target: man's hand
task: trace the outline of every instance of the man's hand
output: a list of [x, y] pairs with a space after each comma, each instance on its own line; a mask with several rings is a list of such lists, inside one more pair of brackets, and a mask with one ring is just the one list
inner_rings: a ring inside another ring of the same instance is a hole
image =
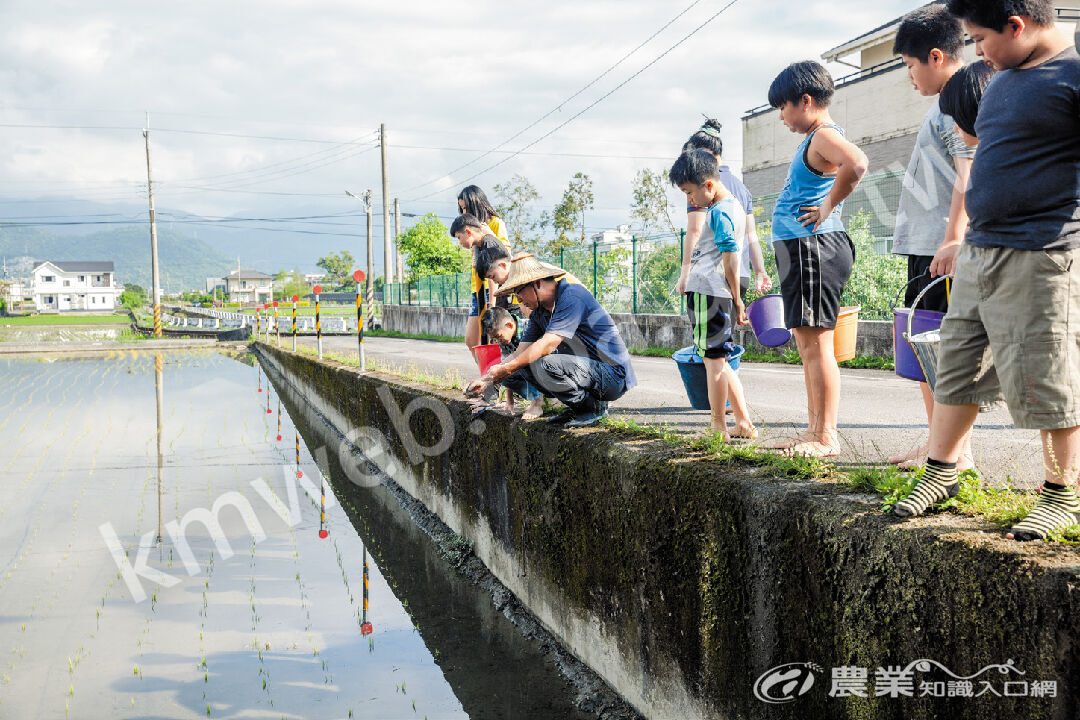
[[953, 242], [943, 244], [935, 254], [931, 263], [929, 270], [931, 277], [935, 278], [943, 276], [953, 276], [956, 268], [957, 258], [963, 241]]
[[746, 314], [746, 309], [740, 297], [735, 297], [734, 299], [735, 312], [738, 325], [749, 325], [749, 320]]
[[688, 272], [683, 271], [680, 275], [675, 287], [675, 291], [677, 295], [681, 295], [685, 293], [686, 289], [686, 285], [688, 281]]
[[483, 379], [488, 380], [490, 384], [496, 384], [506, 379], [511, 373], [505, 363], [501, 362], [490, 367]]
[[760, 273], [756, 273], [754, 290], [760, 294], [768, 293], [772, 288], [772, 284], [771, 279], [768, 274], [762, 272]]
[[474, 397], [482, 395], [493, 383], [486, 378], [486, 377], [475, 379], [468, 384], [464, 392], [469, 397]]

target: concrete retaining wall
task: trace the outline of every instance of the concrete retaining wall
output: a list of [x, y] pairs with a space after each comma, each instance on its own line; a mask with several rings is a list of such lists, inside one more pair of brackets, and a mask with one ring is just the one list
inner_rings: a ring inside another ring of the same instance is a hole
[[[458, 396], [259, 344], [256, 349], [275, 384], [288, 383], [341, 432], [354, 438], [398, 484], [472, 544], [478, 557], [567, 647], [649, 718], [871, 718], [878, 719], [979, 718], [1071, 719], [1080, 715], [1080, 553], [1067, 546], [1022, 545], [1004, 540], [988, 523], [945, 514], [899, 524], [878, 512], [878, 500], [835, 484], [780, 477], [603, 428], [570, 432], [539, 423], [527, 425], [492, 412], [475, 422]], [[1004, 681], [1054, 681], [1056, 697], [919, 697], [923, 682], [953, 682], [933, 662], [960, 676], [972, 676], [990, 665], [1015, 666], [1004, 675], [992, 669], [971, 680], [976, 694], [987, 680], [1003, 695]], [[768, 704], [755, 697], [755, 684], [768, 670], [800, 662], [798, 681], [773, 685], [772, 698], [786, 687], [802, 694], [785, 704]], [[830, 697], [831, 668], [867, 668], [869, 697]], [[876, 668], [908, 667], [911, 697], [874, 696]], [[372, 451], [375, 436], [387, 437], [389, 444]]]
[[[617, 314], [612, 315], [627, 345], [632, 348], [660, 347], [679, 348], [692, 344], [689, 320], [683, 315]], [[384, 309], [384, 329], [413, 335], [422, 334], [449, 336], [464, 336], [468, 310], [461, 308], [441, 308], [416, 306], [386, 305]], [[892, 358], [893, 352], [892, 323], [883, 321], [861, 321], [857, 338], [857, 352], [861, 355]], [[759, 345], [749, 328], [736, 328], [736, 342], [747, 347], [762, 350], [770, 350]], [[794, 340], [778, 350], [794, 349]]]

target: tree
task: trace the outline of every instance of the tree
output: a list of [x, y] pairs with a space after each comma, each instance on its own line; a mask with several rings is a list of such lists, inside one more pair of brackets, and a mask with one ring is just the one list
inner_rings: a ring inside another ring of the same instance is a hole
[[521, 175], [515, 174], [509, 181], [494, 186], [495, 207], [499, 215], [506, 223], [512, 248], [516, 251], [532, 252], [538, 249], [543, 230], [548, 221], [548, 215], [542, 212], [536, 215], [532, 205], [541, 196], [528, 179]]
[[303, 296], [311, 293], [311, 286], [304, 281], [303, 275], [297, 268], [292, 271], [281, 271], [275, 275], [275, 280], [274, 285], [278, 293], [285, 298], [290, 298], [294, 295]]
[[354, 260], [351, 254], [347, 251], [332, 252], [318, 260], [317, 266], [325, 271], [325, 282], [332, 287], [340, 288], [352, 282], [351, 278], [353, 270]]
[[652, 229], [663, 229], [677, 234], [678, 230], [670, 214], [667, 190], [669, 182], [667, 172], [663, 170], [654, 172], [645, 167], [636, 174], [633, 184], [633, 201], [631, 216], [638, 221], [642, 233], [646, 234]]
[[132, 309], [138, 309], [146, 304], [146, 300], [145, 291], [141, 292], [142, 288], [136, 285], [128, 285], [122, 293], [120, 297], [121, 303], [125, 308]]
[[467, 271], [471, 265], [471, 254], [449, 237], [449, 230], [439, 219], [435, 213], [428, 213], [399, 237], [397, 242], [399, 251], [405, 254], [410, 281], [425, 276], [455, 273]]
[[594, 208], [594, 195], [592, 191], [592, 180], [588, 175], [578, 172], [572, 178], [559, 204], [555, 207], [551, 223], [556, 233], [556, 238], [548, 244], [547, 253], [552, 254], [564, 248], [579, 244], [577, 240], [569, 237], [580, 219], [580, 242], [584, 244], [585, 234], [585, 212]]

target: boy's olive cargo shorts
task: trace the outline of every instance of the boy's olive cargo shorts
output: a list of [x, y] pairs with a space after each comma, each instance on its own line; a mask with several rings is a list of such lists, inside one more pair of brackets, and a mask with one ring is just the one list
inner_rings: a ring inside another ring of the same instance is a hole
[[1004, 398], [1017, 428], [1050, 430], [1080, 426], [1080, 250], [1023, 250], [1008, 248], [981, 248], [964, 244], [960, 251], [948, 313], [942, 323], [935, 400], [946, 405], [990, 404]]

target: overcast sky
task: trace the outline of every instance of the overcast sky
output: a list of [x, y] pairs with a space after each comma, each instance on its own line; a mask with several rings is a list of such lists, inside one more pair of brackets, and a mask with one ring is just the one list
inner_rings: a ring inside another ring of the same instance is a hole
[[[391, 195], [401, 197], [405, 212], [454, 215], [456, 191], [469, 180], [487, 189], [519, 172], [538, 186], [545, 208], [557, 202], [571, 174], [582, 170], [594, 179], [597, 211], [588, 223], [592, 227], [616, 225], [630, 204], [632, 178], [640, 167], [666, 168], [705, 112], [723, 120], [728, 161], [737, 169], [741, 160], [740, 114], [764, 102], [769, 82], [785, 64], [819, 54], [915, 7], [919, 2], [842, 0], [740, 0], [692, 37], [568, 126], [523, 154], [476, 178], [472, 177], [507, 155], [491, 154], [459, 172], [451, 171], [510, 138], [568, 98], [684, 10], [691, 0], [642, 0], [373, 2], [324, 0], [203, 2], [2, 0], [0, 12], [0, 194], [6, 198], [58, 195], [143, 202], [146, 167], [141, 133], [146, 109], [151, 115], [157, 202], [161, 207], [217, 216], [248, 214], [282, 217], [311, 212], [350, 212], [360, 205], [343, 191], [379, 190], [379, 159], [374, 132], [382, 121], [388, 125]], [[693, 8], [591, 88], [503, 148], [517, 150], [554, 128], [624, 81], [724, 7], [728, 0], [698, 0]], [[34, 204], [0, 203], [0, 218], [34, 216]], [[42, 129], [9, 127], [16, 124], [119, 128], [115, 129]], [[177, 130], [280, 138], [274, 139], [181, 133]], [[609, 156], [567, 157], [550, 153]]]

